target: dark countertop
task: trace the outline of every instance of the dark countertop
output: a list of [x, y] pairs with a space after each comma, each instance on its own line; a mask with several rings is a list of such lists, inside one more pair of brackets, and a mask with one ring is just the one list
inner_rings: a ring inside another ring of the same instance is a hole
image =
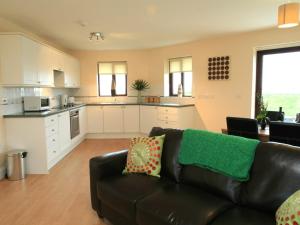
[[179, 107], [177, 108], [184, 107], [191, 107], [195, 105], [193, 104], [187, 104], [169, 103], [88, 103], [87, 106], [111, 106], [134, 105], [151, 106], [169, 107]]
[[90, 103], [88, 104], [80, 104], [70, 107], [61, 107], [42, 112], [24, 112], [12, 114], [4, 115], [4, 118], [29, 118], [34, 117], [32, 118], [41, 117], [45, 117], [57, 114], [63, 112], [68, 111], [85, 106], [119, 106], [134, 105], [151, 106], [170, 107], [180, 108], [183, 107], [191, 107], [195, 105], [193, 104], [187, 104], [167, 103]]
[[77, 105], [76, 105], [68, 107], [63, 107], [53, 108], [53, 109], [41, 112], [24, 112], [12, 114], [4, 115], [4, 118], [25, 118], [30, 117], [28, 118], [35, 117], [45, 117], [53, 115], [67, 111], [68, 111], [79, 108], [87, 105], [85, 104], [79, 104]]

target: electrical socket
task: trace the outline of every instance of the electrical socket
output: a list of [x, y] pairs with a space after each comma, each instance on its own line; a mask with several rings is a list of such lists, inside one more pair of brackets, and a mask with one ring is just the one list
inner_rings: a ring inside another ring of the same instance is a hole
[[1, 100], [1, 104], [3, 105], [7, 105], [8, 103], [8, 98], [4, 97], [2, 97]]

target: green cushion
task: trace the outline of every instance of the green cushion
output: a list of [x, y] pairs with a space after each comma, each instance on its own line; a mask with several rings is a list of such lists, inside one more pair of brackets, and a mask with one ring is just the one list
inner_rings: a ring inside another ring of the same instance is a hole
[[146, 174], [159, 177], [160, 172], [161, 168], [161, 157], [164, 139], [165, 135], [160, 136], [148, 137], [139, 137], [131, 139], [130, 145], [127, 158], [127, 163], [123, 173], [146, 173]]
[[279, 208], [276, 213], [276, 219], [277, 225], [300, 225], [300, 190], [299, 190], [289, 197]]

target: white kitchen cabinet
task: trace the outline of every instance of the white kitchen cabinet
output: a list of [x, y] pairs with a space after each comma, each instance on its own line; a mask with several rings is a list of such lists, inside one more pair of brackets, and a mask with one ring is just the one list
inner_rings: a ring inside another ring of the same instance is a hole
[[39, 85], [38, 68], [38, 53], [39, 47], [38, 43], [34, 42], [34, 41], [24, 37], [21, 37], [21, 56], [22, 54], [21, 62], [24, 80], [24, 84], [31, 85]]
[[127, 106], [123, 106], [123, 123], [124, 127], [123, 129], [125, 133], [138, 133], [140, 128], [139, 121], [139, 106], [137, 105], [125, 105]]
[[52, 50], [48, 47], [44, 45], [40, 44], [38, 50], [38, 76], [39, 84], [42, 86], [54, 86], [54, 63], [53, 59]]
[[158, 112], [158, 123], [160, 127], [167, 128], [175, 128], [182, 129], [193, 128], [194, 126], [193, 121], [194, 123], [194, 107], [178, 107], [174, 108], [170, 107], [159, 107]]
[[152, 128], [156, 126], [166, 128], [172, 128], [185, 129], [194, 127], [194, 106], [182, 107], [168, 107], [160, 106], [140, 105], [106, 106], [87, 106], [87, 112], [88, 118], [87, 133], [100, 134], [125, 134], [136, 133], [149, 134]]
[[87, 109], [87, 132], [90, 133], [102, 133], [103, 131], [103, 107], [101, 106], [88, 106]]
[[61, 152], [65, 151], [71, 143], [70, 130], [70, 118], [69, 111], [65, 112], [64, 112], [57, 115], [58, 119], [58, 131], [59, 143], [59, 147]]
[[103, 131], [106, 133], [122, 133], [123, 131], [123, 106], [104, 106], [103, 109]]
[[158, 106], [160, 107], [152, 106], [140, 106], [140, 121], [141, 133], [147, 134], [151, 131], [152, 127], [158, 126], [164, 128], [185, 129], [194, 127], [194, 107], [168, 107]]
[[0, 34], [0, 47], [1, 83], [3, 85], [39, 85], [38, 80], [37, 57], [38, 59], [38, 44], [35, 42], [20, 35], [8, 35]]
[[[77, 143], [72, 143], [70, 137], [70, 122], [69, 111], [64, 112], [46, 117], [33, 117], [11, 118], [5, 118], [6, 142], [8, 150], [18, 149], [22, 149], [28, 152], [28, 155], [25, 160], [26, 164], [27, 173], [32, 174], [41, 174], [48, 173], [48, 170], [58, 162], [74, 148], [83, 139], [77, 140]], [[31, 128], [29, 133], [27, 130]]]
[[65, 56], [66, 58], [65, 54], [55, 49], [51, 49], [51, 53], [53, 61], [53, 69], [57, 71], [64, 71], [65, 69]]
[[152, 128], [159, 125], [158, 122], [158, 107], [156, 106], [140, 106], [140, 132], [148, 135]]
[[54, 75], [55, 81], [55, 86], [58, 87], [72, 88], [76, 88], [80, 87], [80, 65], [78, 60], [68, 55], [60, 53], [58, 56], [63, 61], [63, 65], [56, 64], [55, 69], [55, 77]]
[[73, 57], [66, 54], [55, 49], [42, 44], [28, 38], [22, 35], [16, 34], [0, 34], [0, 84], [7, 86], [52, 86], [54, 85], [54, 70], [59, 71], [63, 74], [65, 73], [59, 81], [63, 83], [56, 86], [60, 87], [69, 87], [74, 88], [80, 86], [80, 65], [78, 60]]
[[65, 58], [65, 68], [64, 72], [65, 78], [65, 87], [70, 87], [75, 88], [80, 86], [80, 70], [79, 61], [73, 57], [67, 56]]

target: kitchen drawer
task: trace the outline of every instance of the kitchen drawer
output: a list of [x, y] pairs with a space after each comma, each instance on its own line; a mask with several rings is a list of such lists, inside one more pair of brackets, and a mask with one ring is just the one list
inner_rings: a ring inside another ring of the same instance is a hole
[[55, 158], [59, 153], [59, 150], [58, 135], [57, 134], [47, 137], [47, 156], [48, 162]]
[[161, 114], [178, 114], [178, 109], [169, 107], [159, 107], [158, 109], [158, 113]]
[[58, 122], [57, 115], [53, 115], [53, 116], [46, 117], [45, 120], [46, 127], [51, 127], [49, 126], [57, 125]]
[[173, 128], [174, 129], [179, 128], [178, 123], [177, 122], [167, 121], [161, 121], [160, 124], [161, 127], [164, 128]]
[[51, 136], [58, 133], [58, 124], [54, 124], [51, 126], [46, 127], [46, 134], [47, 138], [49, 136]]
[[178, 115], [176, 114], [159, 114], [158, 117], [159, 120], [163, 121], [167, 121], [174, 122], [178, 121]]
[[56, 157], [57, 157], [58, 153], [58, 145], [56, 144], [53, 145], [48, 147], [47, 150], [47, 156], [48, 162], [52, 160]]
[[49, 148], [54, 145], [58, 146], [58, 140], [59, 142], [58, 138], [58, 134], [53, 134], [55, 135], [48, 136], [47, 139], [47, 148]]

